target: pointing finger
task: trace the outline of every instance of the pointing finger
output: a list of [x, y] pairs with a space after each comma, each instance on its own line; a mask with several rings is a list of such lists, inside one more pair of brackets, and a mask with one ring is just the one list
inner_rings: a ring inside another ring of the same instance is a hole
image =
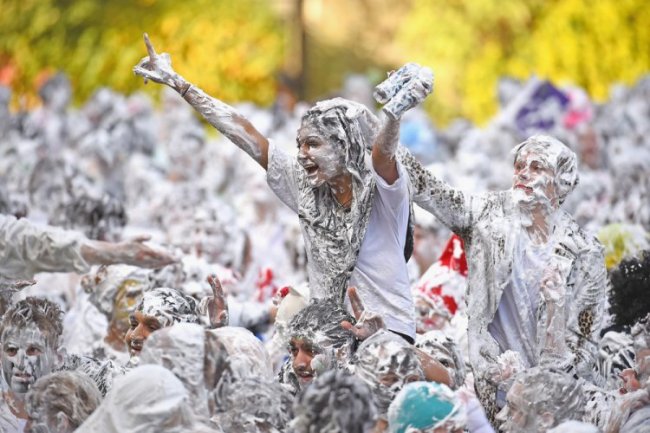
[[157, 55], [147, 33], [144, 33], [144, 41], [149, 55], [150, 61], [154, 61], [156, 59]]
[[356, 319], [359, 320], [365, 308], [364, 307], [355, 287], [348, 287], [348, 295], [352, 309]]

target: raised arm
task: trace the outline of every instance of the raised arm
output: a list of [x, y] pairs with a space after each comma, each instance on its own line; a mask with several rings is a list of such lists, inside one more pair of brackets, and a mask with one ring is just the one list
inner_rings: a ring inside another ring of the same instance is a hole
[[423, 100], [433, 90], [433, 74], [429, 68], [425, 68], [410, 62], [391, 75], [375, 88], [374, 97], [376, 101], [383, 104], [384, 119], [382, 127], [373, 144], [372, 158], [375, 171], [389, 184], [394, 182], [398, 177], [396, 160], [399, 160], [410, 180], [410, 192], [414, 202], [437, 217], [442, 223], [458, 234], [464, 235], [470, 224], [470, 213], [472, 197], [467, 196], [438, 179], [429, 171], [405, 148], [398, 145], [399, 130], [401, 116]]
[[398, 144], [400, 123], [401, 118], [404, 113], [418, 104], [431, 93], [433, 86], [433, 74], [429, 68], [423, 68], [411, 62], [393, 73], [375, 89], [374, 96], [378, 102], [385, 104], [382, 110], [385, 115], [382, 127], [373, 144], [372, 155], [373, 166], [378, 175], [382, 177], [388, 184], [394, 183], [398, 178], [396, 159], [396, 152]]
[[236, 145], [248, 154], [265, 169], [267, 170], [269, 141], [250, 122], [232, 107], [215, 98], [211, 97], [199, 88], [193, 85], [172, 69], [170, 56], [166, 53], [157, 54], [146, 33], [144, 39], [149, 55], [141, 60], [133, 69], [135, 74], [143, 77], [146, 85], [148, 80], [168, 86], [175, 90], [197, 111], [214, 127]]

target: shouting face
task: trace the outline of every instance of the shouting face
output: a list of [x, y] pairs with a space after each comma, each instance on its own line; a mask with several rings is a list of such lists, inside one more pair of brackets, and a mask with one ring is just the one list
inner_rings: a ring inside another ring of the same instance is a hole
[[20, 329], [15, 327], [9, 328], [2, 334], [2, 352], [1, 359], [3, 376], [10, 389], [17, 393], [24, 394], [37, 379], [52, 372], [57, 360], [56, 349], [47, 344], [45, 336], [34, 323]]
[[319, 187], [325, 183], [331, 183], [347, 173], [345, 162], [345, 158], [343, 150], [320, 132], [317, 128], [310, 124], [306, 124], [301, 127], [298, 133], [297, 141], [299, 150], [297, 160], [307, 173], [307, 178], [311, 186], [315, 188]]

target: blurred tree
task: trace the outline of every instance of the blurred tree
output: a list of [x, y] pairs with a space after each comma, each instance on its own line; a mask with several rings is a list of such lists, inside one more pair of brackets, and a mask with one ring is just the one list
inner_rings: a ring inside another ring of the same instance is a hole
[[568, 81], [583, 87], [595, 98], [604, 98], [613, 82], [631, 83], [650, 69], [650, 10], [644, 0], [601, 0], [597, 2], [585, 0], [483, 0], [479, 2], [468, 0], [437, 2], [414, 0], [410, 13], [400, 25], [397, 37], [401, 44], [404, 59], [420, 62], [432, 67], [436, 74], [436, 96], [427, 100], [427, 108], [442, 123], [460, 115], [476, 121], [484, 121], [494, 114], [496, 107], [496, 83], [500, 76], [509, 75], [526, 79], [533, 73], [557, 82]]
[[[133, 76], [132, 67], [147, 54], [141, 36], [147, 30], [159, 52], [170, 52], [176, 69], [207, 91], [229, 101], [249, 100], [262, 104], [272, 103], [275, 92], [275, 72], [282, 64], [284, 49], [283, 27], [266, 1], [260, 0], [217, 1], [213, 0], [187, 0], [181, 3], [170, 0], [112, 0], [108, 2], [92, 0], [0, 0], [0, 77], [10, 82], [15, 94], [28, 96], [28, 104], [35, 101], [35, 88], [45, 75], [57, 70], [66, 71], [73, 83], [76, 100], [84, 100], [100, 85], [127, 92], [143, 88], [142, 81]], [[159, 90], [154, 85], [149, 92]]]

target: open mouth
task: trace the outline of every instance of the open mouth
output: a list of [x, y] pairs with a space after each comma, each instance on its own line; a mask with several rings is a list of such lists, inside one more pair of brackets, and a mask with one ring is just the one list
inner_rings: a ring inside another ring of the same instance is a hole
[[318, 166], [316, 165], [305, 165], [307, 166], [303, 166], [303, 167], [309, 176], [315, 175], [318, 169]]
[[142, 349], [142, 345], [131, 344], [130, 346], [130, 350], [132, 355], [136, 355], [140, 353]]
[[521, 189], [527, 192], [532, 192], [533, 190], [533, 188], [527, 186], [522, 184], [516, 184], [515, 187], [517, 189]]
[[303, 384], [309, 383], [311, 382], [313, 378], [313, 374], [305, 372], [297, 372], [296, 375], [300, 383]]
[[21, 382], [30, 382], [31, 380], [31, 375], [26, 373], [16, 373], [12, 376], [14, 376], [14, 380]]

